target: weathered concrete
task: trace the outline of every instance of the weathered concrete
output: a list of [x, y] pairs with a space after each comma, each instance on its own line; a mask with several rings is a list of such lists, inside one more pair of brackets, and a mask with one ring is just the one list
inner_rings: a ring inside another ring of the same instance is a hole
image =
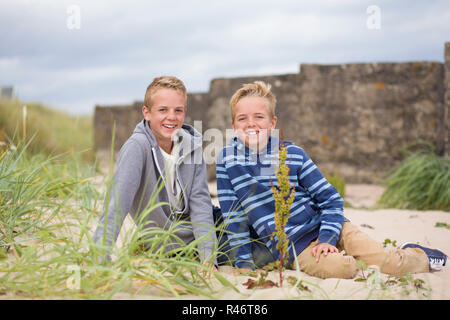
[[[94, 147], [96, 152], [101, 154], [103, 158], [110, 152], [112, 137], [113, 125], [115, 122], [115, 129], [116, 131], [114, 147], [115, 152], [118, 152], [125, 141], [129, 138], [138, 122], [143, 119], [142, 112], [143, 101], [135, 101], [132, 105], [114, 106], [96, 106], [94, 116]], [[193, 125], [195, 120], [201, 121], [204, 116], [204, 111], [208, 105], [208, 99], [209, 95], [204, 93], [196, 93], [194, 94], [188, 94], [187, 98], [188, 114], [186, 117], [185, 122]]]
[[329, 171], [335, 170], [357, 182], [370, 182], [388, 170], [402, 158], [402, 151], [421, 140], [433, 143], [437, 140], [438, 118], [438, 110], [442, 101], [442, 83], [443, 71], [442, 64], [433, 62], [415, 62], [411, 63], [356, 64], [333, 66], [303, 65], [301, 70], [300, 101], [300, 120], [294, 128], [297, 135], [297, 143], [305, 148], [312, 158], [321, 165], [322, 169]]
[[[218, 129], [225, 135], [225, 129], [231, 129], [231, 121], [229, 101], [233, 93], [245, 83], [261, 80], [271, 84], [278, 101], [276, 111], [279, 127], [285, 140], [292, 141], [303, 148], [317, 164], [322, 171], [336, 171], [350, 182], [376, 182], [404, 157], [404, 150], [425, 141], [435, 146], [438, 153], [449, 154], [450, 63], [450, 43], [446, 43], [445, 64], [436, 62], [382, 63], [331, 65], [303, 64], [298, 74], [275, 75], [266, 76], [212, 79], [209, 92], [188, 94], [188, 116], [185, 121], [191, 124], [200, 119], [202, 132], [212, 128]], [[133, 106], [108, 108], [96, 106], [95, 125], [95, 147], [99, 153], [110, 148], [112, 118], [117, 120], [116, 151], [128, 137], [142, 116], [140, 110], [142, 103], [137, 102]], [[208, 178], [213, 179], [215, 175], [215, 165], [208, 165]], [[214, 143], [222, 146], [226, 141], [214, 141], [205, 141], [205, 147]]]
[[444, 71], [445, 75], [444, 80], [444, 100], [442, 110], [438, 116], [444, 121], [445, 125], [441, 124], [439, 133], [439, 137], [443, 137], [437, 143], [438, 153], [450, 155], [450, 42], [445, 43], [445, 50], [444, 57], [445, 55]]
[[209, 93], [189, 93], [187, 96], [187, 115], [185, 121], [187, 123], [193, 125], [195, 121], [206, 121], [205, 116], [205, 111], [208, 110], [209, 104]]
[[127, 106], [113, 106], [109, 107], [103, 106], [96, 106], [94, 116], [94, 148], [96, 152], [102, 154], [109, 153], [111, 146], [112, 136], [114, 124], [115, 124], [115, 139], [114, 148], [115, 152], [118, 152], [123, 144], [132, 133], [136, 125], [142, 118], [141, 107], [142, 109], [142, 104], [138, 103], [134, 103], [133, 105]]

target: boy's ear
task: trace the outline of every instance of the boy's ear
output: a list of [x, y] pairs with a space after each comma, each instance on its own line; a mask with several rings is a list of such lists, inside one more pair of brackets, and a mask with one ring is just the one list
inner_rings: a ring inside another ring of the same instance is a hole
[[275, 116], [274, 116], [271, 122], [271, 129], [275, 129], [277, 121], [277, 117]]
[[150, 111], [148, 107], [144, 105], [142, 108], [142, 113], [144, 117], [145, 120], [149, 121], [150, 117]]

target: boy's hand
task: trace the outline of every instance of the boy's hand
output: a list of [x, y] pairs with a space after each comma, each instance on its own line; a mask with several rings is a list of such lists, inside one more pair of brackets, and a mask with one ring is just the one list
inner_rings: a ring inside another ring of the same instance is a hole
[[326, 243], [320, 243], [313, 248], [311, 252], [314, 257], [316, 257], [316, 262], [318, 262], [321, 254], [323, 252], [326, 257], [328, 253], [338, 253], [339, 251], [336, 247], [330, 244]]
[[217, 272], [218, 270], [214, 264], [208, 261], [204, 261], [203, 264], [206, 268], [208, 268], [206, 269], [201, 269], [200, 272], [202, 275], [206, 275], [207, 274], [207, 270], [208, 269], [211, 269], [213, 270], [211, 271], [215, 271]]

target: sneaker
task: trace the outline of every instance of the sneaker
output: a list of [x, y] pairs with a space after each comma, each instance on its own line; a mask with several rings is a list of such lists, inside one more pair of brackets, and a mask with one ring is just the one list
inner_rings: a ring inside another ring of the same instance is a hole
[[424, 251], [426, 254], [428, 258], [430, 270], [437, 271], [442, 270], [443, 268], [446, 264], [448, 257], [442, 252], [440, 250], [427, 248], [417, 244], [411, 243], [405, 243], [399, 247], [402, 249], [411, 248], [418, 248]]

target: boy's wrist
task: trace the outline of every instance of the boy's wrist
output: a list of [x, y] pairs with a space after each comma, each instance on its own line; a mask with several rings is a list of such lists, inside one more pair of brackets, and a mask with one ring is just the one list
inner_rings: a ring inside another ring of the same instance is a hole
[[338, 241], [339, 235], [335, 234], [337, 233], [329, 232], [323, 232], [319, 234], [318, 240], [318, 244], [325, 243], [327, 243], [331, 245], [336, 246], [336, 245]]

